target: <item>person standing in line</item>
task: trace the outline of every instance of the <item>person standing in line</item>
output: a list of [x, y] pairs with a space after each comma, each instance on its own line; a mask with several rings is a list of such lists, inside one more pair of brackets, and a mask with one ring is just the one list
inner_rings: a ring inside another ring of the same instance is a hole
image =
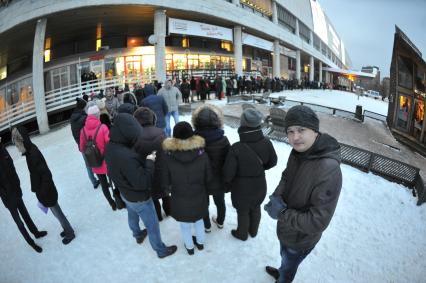
[[[80, 135], [80, 150], [83, 154], [84, 152], [85, 145], [89, 139], [93, 139], [93, 140], [101, 155], [104, 156], [104, 152], [105, 146], [109, 141], [109, 131], [106, 125], [104, 125], [100, 122], [99, 117], [100, 113], [97, 105], [93, 105], [87, 108], [87, 113], [88, 115], [86, 120], [85, 125], [82, 129]], [[117, 208], [117, 204], [112, 198], [109, 189], [109, 183], [107, 179], [107, 167], [104, 159], [101, 164], [102, 165], [96, 167], [92, 167], [93, 173], [97, 174], [99, 180], [100, 180], [102, 191], [109, 204], [114, 212]]]
[[64, 230], [59, 235], [63, 237], [62, 242], [65, 245], [69, 244], [75, 237], [75, 232], [63, 212], [58, 202], [58, 195], [56, 187], [53, 181], [51, 172], [42, 154], [36, 145], [32, 143], [26, 130], [24, 127], [20, 127], [12, 129], [12, 139], [19, 151], [25, 156], [30, 175], [31, 187], [31, 191], [35, 193], [38, 200], [42, 206], [50, 209], [52, 213], [58, 220]]
[[170, 121], [172, 116], [176, 125], [179, 121], [179, 115], [178, 108], [179, 102], [181, 99], [182, 95], [179, 89], [173, 86], [171, 80], [167, 80], [165, 83], [164, 87], [158, 92], [158, 95], [163, 97], [166, 102], [168, 108], [168, 112], [165, 117], [166, 125], [165, 133], [167, 137], [171, 137], [171, 128]]
[[183, 98], [183, 103], [189, 103], [190, 89], [190, 84], [188, 83], [186, 78], [184, 78], [182, 83], [180, 85], [180, 90], [182, 94]]
[[106, 98], [105, 102], [105, 106], [111, 118], [112, 121], [117, 112], [120, 105], [119, 99], [116, 97], [114, 97], [114, 90], [110, 88], [106, 90], [105, 98]]
[[159, 96], [154, 93], [150, 93], [152, 94], [149, 94], [142, 100], [141, 107], [146, 107], [152, 110], [155, 114], [156, 118], [156, 122], [155, 126], [162, 129], [165, 134], [166, 123], [165, 118], [165, 117], [168, 112], [168, 108], [167, 104], [165, 100], [162, 96]]
[[[203, 219], [208, 212], [208, 203], [207, 186], [211, 179], [211, 170], [209, 160], [204, 150], [205, 146], [205, 142], [202, 137], [195, 135], [190, 124], [186, 122], [178, 122], [173, 129], [173, 138], [168, 138], [162, 143], [166, 158], [165, 167], [163, 171], [163, 185], [171, 187], [171, 214], [174, 219], [180, 223], [181, 232], [185, 247], [189, 255], [194, 255], [194, 245], [200, 250], [204, 249], [205, 235]], [[195, 226], [195, 237], [192, 236], [192, 226]]]
[[[80, 134], [81, 130], [84, 126], [87, 116], [85, 109], [87, 102], [83, 99], [77, 97], [76, 107], [71, 115], [70, 120], [71, 129], [73, 137], [79, 148], [80, 138]], [[100, 183], [96, 178], [93, 173], [91, 168], [88, 164], [84, 154], [82, 154], [85, 164], [88, 176], [95, 190], [98, 187]]]
[[267, 186], [265, 175], [265, 171], [275, 166], [277, 162], [277, 156], [271, 141], [263, 135], [261, 127], [263, 116], [258, 110], [252, 108], [248, 108], [243, 111], [241, 117], [240, 126], [238, 130], [240, 141], [233, 144], [230, 149], [224, 165], [224, 178], [226, 186], [230, 188], [232, 204], [237, 211], [238, 222], [238, 226], [236, 230], [232, 230], [231, 234], [236, 238], [243, 241], [247, 240], [248, 234], [252, 237], [256, 237], [258, 230], [261, 217], [261, 204], [266, 196]]
[[291, 108], [287, 113], [284, 124], [290, 144], [293, 148], [288, 159], [287, 165], [282, 174], [279, 184], [274, 192], [270, 197], [270, 202], [264, 206], [271, 218], [277, 220], [277, 234], [280, 244], [281, 266], [277, 269], [266, 265], [266, 272], [272, 276], [280, 283], [293, 281], [299, 265], [310, 253], [319, 241], [323, 232], [328, 226], [336, 208], [342, 185], [342, 175], [340, 167], [341, 157], [339, 143], [332, 137], [327, 134], [319, 132], [319, 120], [316, 114], [307, 106], [298, 105]]
[[[195, 134], [204, 138], [206, 145], [205, 150], [209, 158], [212, 169], [212, 178], [208, 185], [208, 194], [213, 196], [214, 202], [217, 208], [217, 216], [212, 217], [212, 220], [220, 230], [223, 228], [226, 210], [225, 201], [225, 186], [223, 178], [223, 173], [222, 169], [230, 146], [228, 139], [224, 134], [223, 126], [224, 118], [222, 110], [214, 105], [206, 104], [197, 108], [192, 115], [192, 123], [195, 129]], [[208, 234], [211, 230], [211, 224], [209, 214], [207, 213], [203, 220], [204, 220], [204, 228]]]
[[170, 216], [170, 193], [162, 186], [161, 179], [161, 172], [164, 166], [164, 153], [162, 149], [162, 143], [166, 137], [163, 130], [155, 126], [156, 122], [156, 118], [155, 114], [151, 109], [144, 107], [140, 107], [135, 111], [134, 116], [142, 127], [143, 129], [142, 133], [137, 140], [134, 146], [135, 151], [140, 154], [142, 160], [145, 160], [146, 158], [151, 152], [156, 151], [155, 169], [151, 189], [151, 194], [159, 221], [163, 220], [161, 209], [160, 198], [162, 201], [162, 206], [166, 216]]
[[[110, 176], [119, 189], [126, 204], [128, 215], [128, 224], [131, 231], [138, 244], [142, 244], [147, 235], [151, 246], [159, 258], [163, 258], [171, 255], [175, 253], [177, 249], [176, 245], [167, 246], [162, 242], [159, 224], [152, 199], [150, 189], [154, 171], [154, 164], [156, 157], [155, 152], [148, 155], [145, 160], [142, 160], [139, 154], [135, 152], [133, 147], [141, 135], [142, 129], [134, 117], [127, 113], [121, 113], [116, 116], [115, 121], [110, 133], [110, 142], [106, 145], [105, 152], [105, 158]], [[146, 229], [141, 230], [139, 224], [139, 219], [142, 219]]]
[[9, 211], [14, 221], [25, 240], [36, 252], [40, 253], [42, 252], [42, 248], [36, 244], [27, 231], [21, 218], [24, 220], [25, 224], [36, 239], [43, 237], [48, 233], [45, 231], [39, 231], [31, 218], [23, 201], [22, 196], [22, 191], [20, 185], [20, 181], [15, 169], [12, 158], [11, 157], [1, 142], [1, 136], [0, 139], [0, 197], [4, 205]]
[[191, 97], [191, 103], [194, 102], [194, 95], [198, 97], [197, 90], [197, 83], [194, 77], [195, 76], [192, 76], [190, 81]]

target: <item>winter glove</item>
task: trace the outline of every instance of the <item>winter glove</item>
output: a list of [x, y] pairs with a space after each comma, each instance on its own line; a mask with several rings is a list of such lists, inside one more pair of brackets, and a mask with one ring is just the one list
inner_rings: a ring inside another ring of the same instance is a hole
[[266, 210], [270, 217], [276, 220], [278, 219], [279, 214], [286, 210], [287, 209], [287, 205], [282, 199], [280, 196], [272, 195], [269, 196], [270, 201], [264, 206], [264, 210]]

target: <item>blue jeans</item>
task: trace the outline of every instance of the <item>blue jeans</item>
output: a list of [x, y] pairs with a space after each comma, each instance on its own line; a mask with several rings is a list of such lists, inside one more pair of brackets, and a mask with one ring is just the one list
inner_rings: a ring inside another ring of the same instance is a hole
[[95, 177], [91, 167], [89, 166], [85, 157], [83, 153], [82, 155], [85, 162], [87, 173], [91, 182], [93, 185], [94, 187], [97, 181]]
[[304, 251], [299, 251], [291, 249], [281, 245], [280, 249], [280, 253], [282, 258], [281, 267], [279, 268], [279, 272], [280, 276], [276, 282], [279, 283], [287, 283], [292, 282], [296, 274], [299, 265], [314, 248]]
[[205, 240], [205, 236], [204, 225], [203, 219], [200, 219], [194, 223], [180, 222], [181, 231], [184, 243], [186, 248], [189, 249], [193, 249], [194, 247], [194, 243], [192, 237], [192, 225], [194, 224], [195, 228], [196, 238], [197, 243], [200, 244], [204, 244]]
[[128, 214], [128, 224], [133, 233], [133, 237], [138, 238], [142, 236], [142, 231], [139, 225], [139, 218], [141, 218], [147, 230], [149, 240], [152, 247], [157, 253], [158, 256], [163, 256], [167, 253], [167, 249], [165, 245], [162, 241], [160, 231], [158, 219], [156, 213], [153, 202], [151, 198], [146, 201], [140, 202], [131, 202], [127, 200], [122, 196], [123, 201], [126, 203]]
[[171, 137], [171, 129], [170, 122], [172, 116], [176, 125], [179, 121], [179, 115], [178, 111], [170, 111], [172, 112], [168, 112], [165, 117], [166, 125], [166, 135], [167, 137]]

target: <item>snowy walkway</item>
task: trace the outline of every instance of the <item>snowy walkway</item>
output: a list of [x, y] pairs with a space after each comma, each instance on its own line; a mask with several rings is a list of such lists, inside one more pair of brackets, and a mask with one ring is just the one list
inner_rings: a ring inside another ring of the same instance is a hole
[[[77, 232], [77, 238], [68, 246], [63, 246], [60, 240], [60, 226], [51, 214], [44, 215], [36, 205], [35, 195], [30, 192], [29, 178], [24, 157], [19, 156], [14, 147], [8, 147], [20, 177], [24, 195], [24, 200], [37, 226], [48, 231], [48, 236], [35, 241], [43, 247], [43, 254], [37, 254], [26, 244], [6, 209], [0, 206], [0, 282], [4, 283], [133, 282], [255, 282], [274, 282], [264, 271], [264, 265], [278, 265], [280, 261], [278, 240], [275, 234], [276, 222], [263, 213], [258, 236], [245, 242], [235, 240], [229, 232], [236, 227], [236, 214], [231, 204], [229, 194], [226, 198], [227, 212], [224, 230], [219, 230], [213, 226], [212, 233], [207, 235], [205, 249], [191, 257], [187, 255], [182, 243], [178, 224], [169, 217], [160, 224], [165, 244], [178, 244], [177, 254], [162, 260], [158, 259], [146, 240], [140, 247], [135, 242], [127, 226], [127, 215], [125, 211], [112, 212], [105, 200], [100, 189], [94, 191], [86, 175], [83, 161], [72, 138], [69, 124], [46, 135], [33, 138], [47, 160], [59, 191], [59, 202]], [[300, 267], [295, 282], [411, 282], [424, 282], [426, 271], [423, 264], [426, 253], [426, 205], [416, 207], [416, 200], [405, 187], [392, 183], [372, 174], [367, 174], [342, 164], [343, 178], [343, 188], [334, 218], [318, 245]], [[273, 142], [279, 158], [278, 165], [267, 173], [268, 191], [272, 192], [278, 183], [290, 150], [287, 144]], [[226, 127], [225, 131], [231, 143], [238, 140], [237, 130]], [[213, 204], [209, 210], [215, 216]]]

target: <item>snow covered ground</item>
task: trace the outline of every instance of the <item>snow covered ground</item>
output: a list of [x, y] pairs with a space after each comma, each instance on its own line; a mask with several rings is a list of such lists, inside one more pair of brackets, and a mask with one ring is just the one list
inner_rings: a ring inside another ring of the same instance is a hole
[[387, 116], [388, 108], [388, 101], [376, 100], [373, 98], [362, 96], [358, 97], [356, 94], [348, 92], [335, 90], [296, 90], [292, 91], [288, 90], [277, 93], [272, 93], [270, 97], [286, 96], [287, 99], [326, 106], [348, 111], [355, 112], [356, 106], [361, 105], [363, 106], [363, 110], [367, 110]]
[[[20, 177], [26, 205], [37, 226], [50, 234], [36, 241], [43, 249], [43, 254], [37, 254], [25, 243], [6, 208], [0, 206], [0, 283], [118, 282], [274, 282], [264, 271], [264, 265], [279, 265], [279, 244], [275, 232], [276, 222], [263, 213], [258, 236], [245, 242], [234, 239], [229, 232], [236, 227], [236, 213], [231, 204], [230, 197], [226, 196], [227, 212], [224, 229], [220, 230], [213, 226], [212, 233], [206, 235], [205, 251], [197, 251], [193, 257], [186, 254], [180, 235], [179, 225], [170, 217], [159, 223], [165, 244], [178, 244], [177, 254], [165, 259], [158, 259], [147, 240], [140, 246], [136, 244], [127, 225], [127, 214], [125, 210], [112, 212], [100, 189], [94, 190], [87, 176], [82, 158], [72, 137], [69, 124], [42, 136], [34, 137], [33, 141], [39, 146], [49, 165], [59, 192], [59, 203], [76, 231], [77, 238], [67, 246], [62, 245], [60, 235], [60, 225], [50, 212], [46, 215], [37, 207], [35, 195], [30, 192], [30, 183], [25, 161], [14, 147], [8, 147]], [[426, 205], [418, 207], [409, 190], [402, 186], [392, 183], [372, 174], [367, 174], [342, 164], [343, 186], [341, 195], [333, 220], [314, 250], [300, 266], [294, 282], [424, 282], [426, 271], [423, 264], [426, 253]], [[267, 172], [268, 191], [272, 192], [277, 185], [291, 148], [283, 143], [273, 142], [279, 158], [277, 166]], [[231, 144], [238, 140], [236, 129], [224, 127]], [[214, 204], [210, 208], [211, 215], [215, 215]], [[190, 116], [183, 116], [184, 120], [190, 120]]]

